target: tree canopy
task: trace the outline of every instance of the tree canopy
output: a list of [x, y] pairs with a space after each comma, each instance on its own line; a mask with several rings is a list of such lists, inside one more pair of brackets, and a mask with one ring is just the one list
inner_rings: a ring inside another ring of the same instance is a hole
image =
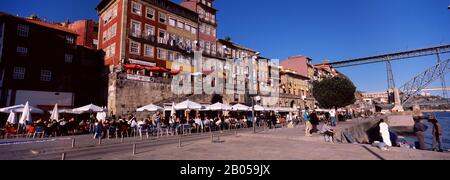
[[354, 103], [356, 99], [355, 96], [356, 88], [352, 82], [352, 81], [345, 77], [337, 76], [332, 78], [328, 78], [324, 80], [319, 82], [317, 81], [313, 83], [313, 93], [314, 97], [318, 102], [320, 107], [323, 108], [330, 109], [334, 107], [337, 108], [345, 107]]

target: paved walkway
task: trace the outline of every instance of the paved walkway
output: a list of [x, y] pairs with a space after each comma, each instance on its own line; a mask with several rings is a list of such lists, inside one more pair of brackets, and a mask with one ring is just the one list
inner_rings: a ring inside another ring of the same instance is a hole
[[[221, 143], [212, 143], [209, 135], [195, 135], [191, 137], [182, 139], [182, 148], [178, 147], [178, 137], [158, 139], [153, 139], [141, 141], [134, 139], [126, 139], [126, 143], [120, 143], [120, 140], [105, 140], [103, 145], [98, 145], [90, 136], [76, 137], [80, 147], [73, 149], [70, 148], [70, 140], [66, 140], [62, 139], [50, 142], [0, 146], [0, 159], [61, 159], [62, 152], [66, 152], [66, 159], [71, 160], [85, 159], [90, 160], [210, 160], [425, 160], [450, 160], [450, 154], [397, 148], [393, 148], [388, 151], [382, 151], [369, 145], [337, 144], [329, 144], [324, 142], [321, 135], [316, 134], [312, 137], [305, 137], [303, 130], [300, 126], [300, 128], [271, 130], [254, 134], [247, 131], [240, 133], [236, 137], [233, 132], [228, 132], [220, 137]], [[136, 156], [132, 154], [132, 146], [135, 142], [137, 146]]]

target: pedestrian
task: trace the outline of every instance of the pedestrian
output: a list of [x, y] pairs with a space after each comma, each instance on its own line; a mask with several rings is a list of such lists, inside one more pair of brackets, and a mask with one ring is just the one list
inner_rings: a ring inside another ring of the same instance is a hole
[[414, 118], [415, 123], [414, 126], [414, 132], [417, 138], [418, 142], [418, 146], [417, 148], [421, 150], [426, 150], [425, 142], [424, 137], [424, 135], [425, 131], [429, 128], [426, 125], [421, 122], [422, 117], [416, 116]]
[[95, 130], [94, 139], [98, 139], [96, 138], [100, 139], [104, 136], [102, 136], [103, 129], [103, 125], [101, 120], [99, 121], [98, 122]]
[[379, 123], [380, 130], [380, 134], [382, 138], [384, 143], [389, 147], [392, 147], [392, 143], [390, 139], [390, 135], [389, 128], [388, 124], [386, 123], [384, 119], [381, 119]]
[[311, 134], [314, 133], [318, 132], [319, 119], [316, 112], [315, 111], [314, 109], [313, 112], [308, 116], [310, 116], [309, 120], [310, 119], [311, 126], [312, 124]]
[[305, 135], [308, 137], [312, 137], [311, 133], [310, 133], [312, 129], [312, 124], [311, 124], [308, 110], [305, 110], [304, 114], [303, 115], [305, 123]]
[[331, 124], [334, 128], [337, 124], [336, 121], [336, 111], [334, 106], [329, 112], [331, 120]]
[[330, 121], [326, 121], [322, 127], [322, 133], [324, 134], [325, 142], [328, 142], [332, 143], [335, 141], [333, 140], [334, 134], [334, 130], [331, 126], [331, 122]]
[[430, 114], [428, 119], [433, 125], [433, 129], [432, 133], [433, 137], [432, 151], [434, 151], [443, 152], [442, 143], [442, 139], [443, 131], [442, 127], [436, 118], [434, 114]]

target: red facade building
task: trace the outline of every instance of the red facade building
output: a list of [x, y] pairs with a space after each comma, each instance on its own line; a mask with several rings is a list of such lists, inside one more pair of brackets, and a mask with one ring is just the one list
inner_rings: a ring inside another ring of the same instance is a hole
[[42, 20], [35, 16], [25, 18], [14, 16], [4, 13], [0, 13], [1, 40], [0, 57], [0, 88], [1, 86], [0, 107], [24, 103], [29, 100], [32, 105], [40, 107], [53, 105], [57, 103], [62, 107], [71, 107], [91, 103], [104, 104], [104, 93], [99, 91], [104, 84], [101, 77], [102, 73], [101, 54], [95, 50], [82, 46], [77, 46], [78, 33], [57, 23], [50, 23]]

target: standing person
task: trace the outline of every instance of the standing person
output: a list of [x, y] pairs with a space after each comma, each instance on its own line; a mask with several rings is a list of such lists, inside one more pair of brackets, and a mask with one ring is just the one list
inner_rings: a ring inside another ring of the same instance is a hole
[[89, 133], [94, 134], [95, 128], [94, 130], [95, 126], [95, 119], [96, 121], [94, 114], [92, 113], [90, 113], [89, 124]]
[[379, 125], [380, 129], [380, 133], [384, 143], [389, 147], [392, 147], [392, 143], [390, 139], [390, 135], [389, 128], [388, 124], [386, 123], [384, 119], [381, 119]]
[[271, 128], [269, 129], [272, 129], [272, 125], [274, 129], [276, 129], [277, 119], [277, 115], [276, 117], [275, 113], [272, 113], [271, 119], [270, 122], [271, 126], [270, 124]]
[[308, 110], [309, 109], [305, 110], [304, 114], [303, 114], [305, 125], [305, 135], [308, 137], [312, 137], [311, 133], [310, 132], [312, 128], [312, 125], [310, 121], [310, 118]]
[[316, 112], [315, 111], [314, 109], [313, 112], [308, 116], [310, 116], [309, 120], [310, 118], [310, 122], [312, 126], [311, 133], [311, 134], [319, 131], [318, 128], [319, 123], [319, 119]]
[[336, 123], [336, 111], [334, 106], [329, 112], [331, 120], [331, 124], [334, 128], [337, 124]]
[[94, 139], [95, 139], [99, 138], [100, 140], [103, 136], [102, 135], [103, 129], [103, 125], [101, 120], [99, 121], [98, 122], [95, 130]]
[[421, 150], [426, 150], [425, 142], [424, 137], [424, 135], [425, 131], [429, 128], [426, 125], [421, 122], [421, 117], [415, 116], [414, 119], [415, 122], [414, 127], [414, 132], [417, 138], [419, 147], [417, 147]]
[[432, 151], [434, 151], [443, 152], [442, 143], [442, 137], [443, 131], [442, 127], [436, 118], [434, 114], [430, 114], [428, 119], [433, 125], [433, 132], [432, 130], [433, 140]]

